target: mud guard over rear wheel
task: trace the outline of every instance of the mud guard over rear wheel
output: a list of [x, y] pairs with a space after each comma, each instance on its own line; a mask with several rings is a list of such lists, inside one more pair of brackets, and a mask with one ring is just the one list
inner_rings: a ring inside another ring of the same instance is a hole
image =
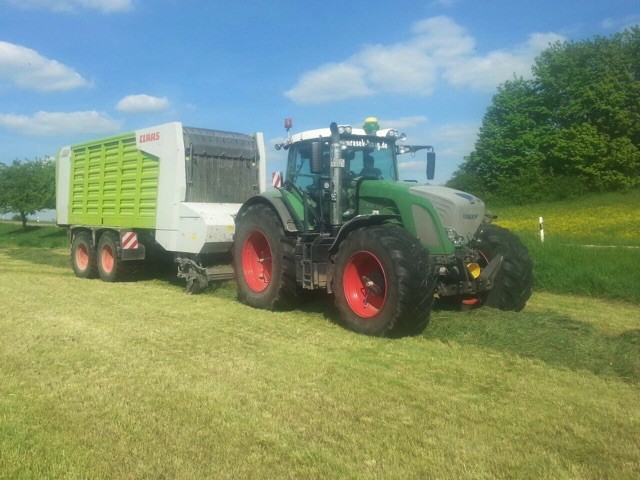
[[278, 217], [268, 206], [257, 204], [249, 207], [243, 215], [238, 219], [234, 244], [234, 269], [236, 273], [239, 300], [252, 307], [272, 310], [292, 307], [297, 295], [295, 260], [293, 242], [285, 236], [284, 229]]
[[347, 328], [360, 333], [373, 336], [394, 336], [420, 333], [427, 325], [434, 298], [434, 273], [426, 249], [404, 229], [394, 226], [372, 226], [353, 231], [343, 241], [335, 258], [332, 279], [336, 305]]

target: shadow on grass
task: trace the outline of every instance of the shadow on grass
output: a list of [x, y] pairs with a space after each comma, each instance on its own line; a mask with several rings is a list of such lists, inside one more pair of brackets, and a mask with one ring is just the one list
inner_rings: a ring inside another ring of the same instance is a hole
[[466, 345], [471, 345], [488, 348], [500, 352], [541, 361], [556, 367], [574, 370], [587, 370], [598, 376], [618, 378], [626, 382], [640, 384], [640, 329], [631, 330], [617, 336], [610, 336], [595, 329], [591, 324], [575, 320], [550, 310], [542, 313], [519, 312], [515, 313], [486, 308], [474, 311], [453, 313], [445, 312], [433, 318], [424, 335], [429, 338]]
[[59, 268], [67, 268], [71, 269], [70, 264], [70, 258], [68, 253], [63, 253], [54, 250], [39, 248], [23, 248], [15, 247], [4, 249], [4, 253], [10, 258], [17, 260], [25, 261], [39, 265], [49, 266]]

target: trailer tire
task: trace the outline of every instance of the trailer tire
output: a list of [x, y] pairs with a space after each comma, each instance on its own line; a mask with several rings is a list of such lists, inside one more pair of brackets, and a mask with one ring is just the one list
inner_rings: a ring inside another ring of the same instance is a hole
[[347, 328], [359, 333], [374, 336], [397, 336], [421, 333], [427, 325], [434, 299], [435, 275], [427, 250], [404, 229], [396, 226], [386, 226], [382, 225], [362, 228], [351, 232], [342, 242], [336, 255], [332, 279], [336, 305]]
[[532, 293], [532, 287], [534, 282], [533, 269], [533, 263], [529, 256], [528, 250], [517, 236], [508, 230], [493, 224], [487, 224], [481, 226], [476, 236], [477, 240], [476, 246], [488, 264], [498, 254], [504, 256], [503, 264], [495, 279], [493, 288], [483, 296], [481, 304], [507, 311], [521, 311], [525, 306]]
[[97, 277], [96, 254], [92, 244], [92, 236], [90, 232], [83, 231], [76, 234], [73, 239], [71, 249], [71, 264], [75, 275], [80, 278], [88, 279]]
[[294, 245], [292, 240], [286, 237], [281, 221], [271, 208], [261, 204], [249, 206], [245, 213], [238, 219], [234, 244], [234, 262], [239, 300], [247, 305], [257, 308], [271, 310], [292, 308], [297, 297], [297, 292]]
[[122, 279], [124, 269], [123, 262], [118, 254], [120, 247], [119, 236], [114, 232], [109, 231], [102, 234], [98, 243], [97, 254], [97, 258], [98, 272], [101, 279], [106, 282], [115, 282]]

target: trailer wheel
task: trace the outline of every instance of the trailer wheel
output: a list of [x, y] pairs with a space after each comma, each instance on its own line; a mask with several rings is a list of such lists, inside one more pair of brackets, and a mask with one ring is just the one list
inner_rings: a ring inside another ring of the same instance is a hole
[[237, 222], [234, 246], [234, 267], [236, 274], [239, 300], [252, 307], [271, 310], [291, 307], [297, 295], [293, 242], [285, 236], [284, 229], [279, 219], [271, 209], [263, 205], [258, 204], [249, 207]]
[[391, 336], [419, 333], [426, 327], [434, 299], [434, 272], [426, 250], [420, 245], [419, 241], [402, 228], [393, 226], [374, 226], [353, 231], [343, 241], [336, 255], [332, 277], [336, 305], [347, 328], [360, 333], [375, 336]]
[[480, 304], [508, 311], [521, 311], [525, 306], [532, 293], [532, 287], [534, 282], [533, 269], [533, 264], [529, 256], [528, 250], [517, 236], [508, 230], [493, 224], [486, 224], [481, 227], [476, 235], [477, 240], [476, 244], [482, 258], [488, 263], [497, 255], [504, 255], [504, 260], [502, 266], [496, 277], [493, 289], [480, 296]]
[[92, 247], [92, 235], [88, 232], [80, 232], [75, 235], [71, 247], [71, 264], [75, 275], [80, 278], [94, 278], [97, 276], [96, 261], [96, 254]]
[[113, 232], [105, 232], [100, 238], [98, 243], [97, 256], [98, 273], [101, 279], [106, 282], [114, 282], [121, 279], [123, 271], [123, 261], [118, 257], [119, 239], [117, 234]]

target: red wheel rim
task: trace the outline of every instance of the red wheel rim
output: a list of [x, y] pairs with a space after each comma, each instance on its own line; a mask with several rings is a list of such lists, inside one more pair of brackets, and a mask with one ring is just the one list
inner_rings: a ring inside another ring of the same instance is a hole
[[76, 249], [75, 255], [75, 259], [77, 267], [81, 270], [87, 270], [89, 263], [89, 255], [87, 246], [84, 244], [79, 244]]
[[113, 270], [114, 264], [114, 255], [111, 246], [107, 244], [108, 245], [104, 245], [101, 251], [101, 262], [102, 268], [105, 273], [109, 273]]
[[346, 300], [352, 311], [362, 318], [371, 318], [378, 314], [383, 307], [386, 299], [387, 282], [384, 270], [380, 262], [376, 256], [369, 252], [365, 251], [361, 251], [354, 254], [347, 263], [343, 275], [343, 288]]
[[251, 233], [246, 239], [243, 245], [242, 252], [242, 264], [244, 277], [250, 289], [256, 292], [263, 292], [268, 286], [270, 282], [272, 274], [272, 253], [270, 245], [265, 235], [261, 232], [256, 230]]

